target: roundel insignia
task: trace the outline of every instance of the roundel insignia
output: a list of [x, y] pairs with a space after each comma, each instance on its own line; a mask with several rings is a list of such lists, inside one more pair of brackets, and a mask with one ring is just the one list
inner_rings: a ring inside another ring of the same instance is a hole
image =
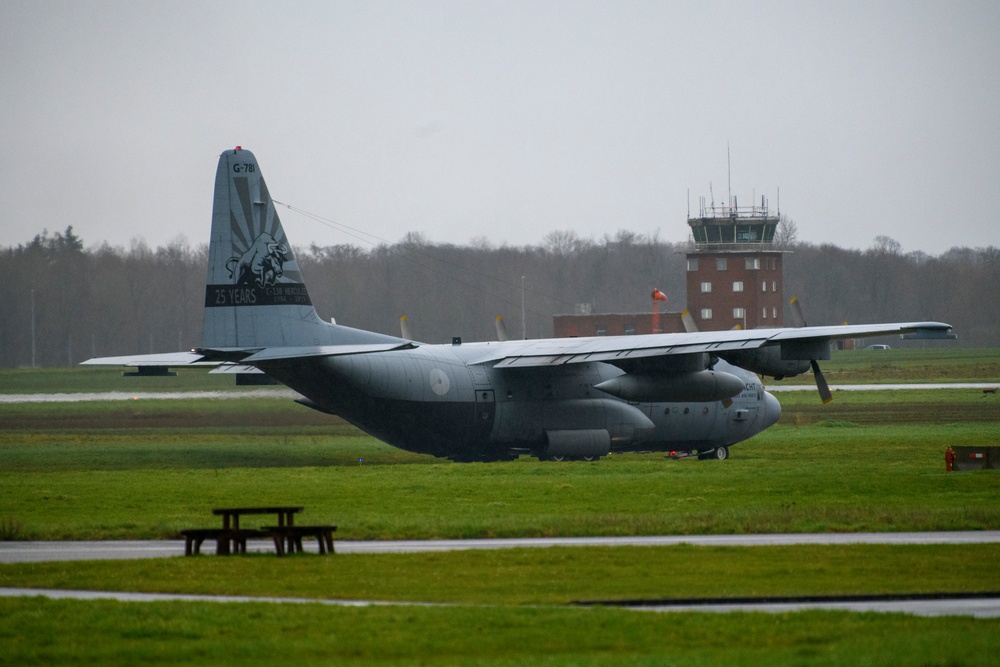
[[429, 376], [430, 386], [432, 390], [436, 395], [441, 396], [447, 394], [450, 388], [450, 380], [447, 374], [445, 374], [441, 369], [432, 369]]

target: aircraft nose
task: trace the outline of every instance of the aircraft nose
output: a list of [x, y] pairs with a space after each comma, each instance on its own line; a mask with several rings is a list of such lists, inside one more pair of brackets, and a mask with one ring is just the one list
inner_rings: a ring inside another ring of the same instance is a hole
[[781, 406], [777, 399], [769, 392], [765, 392], [764, 397], [764, 428], [767, 428], [777, 423], [781, 415]]

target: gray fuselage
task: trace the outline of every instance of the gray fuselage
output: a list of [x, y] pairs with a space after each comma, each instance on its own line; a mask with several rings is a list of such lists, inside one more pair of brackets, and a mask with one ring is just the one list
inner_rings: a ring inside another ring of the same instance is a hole
[[777, 422], [781, 408], [754, 374], [719, 360], [714, 367], [745, 380], [744, 390], [727, 406], [722, 402], [628, 402], [593, 388], [596, 384], [623, 375], [622, 369], [600, 362], [521, 368], [494, 368], [492, 362], [498, 342], [449, 345], [423, 345], [407, 350], [259, 364], [263, 370], [305, 396], [307, 405], [341, 417], [379, 439], [402, 449], [458, 460], [492, 460], [512, 458], [520, 454], [560, 458], [595, 458], [611, 452], [638, 451], [706, 451], [744, 441]]

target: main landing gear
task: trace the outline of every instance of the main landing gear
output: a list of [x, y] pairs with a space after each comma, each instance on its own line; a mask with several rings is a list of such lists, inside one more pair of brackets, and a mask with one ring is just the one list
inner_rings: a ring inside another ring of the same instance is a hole
[[730, 455], [728, 447], [724, 446], [708, 451], [698, 453], [698, 460], [724, 460], [728, 459]]

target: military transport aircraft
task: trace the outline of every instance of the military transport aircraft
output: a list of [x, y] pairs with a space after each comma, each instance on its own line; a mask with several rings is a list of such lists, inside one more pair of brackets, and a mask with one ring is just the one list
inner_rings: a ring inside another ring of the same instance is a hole
[[140, 374], [166, 374], [169, 367], [197, 364], [242, 365], [256, 368], [298, 392], [303, 405], [340, 417], [395, 447], [459, 461], [504, 460], [527, 454], [544, 459], [595, 459], [613, 452], [681, 450], [707, 458], [727, 459], [730, 446], [754, 436], [778, 421], [781, 407], [755, 374], [779, 378], [813, 370], [824, 402], [831, 396], [816, 360], [829, 359], [830, 340], [890, 334], [932, 338], [952, 338], [948, 324], [930, 322], [698, 332], [628, 336], [429, 344], [325, 322], [317, 314], [253, 153], [238, 147], [221, 154], [216, 175], [202, 346], [187, 352], [89, 359], [85, 364], [134, 366]]

